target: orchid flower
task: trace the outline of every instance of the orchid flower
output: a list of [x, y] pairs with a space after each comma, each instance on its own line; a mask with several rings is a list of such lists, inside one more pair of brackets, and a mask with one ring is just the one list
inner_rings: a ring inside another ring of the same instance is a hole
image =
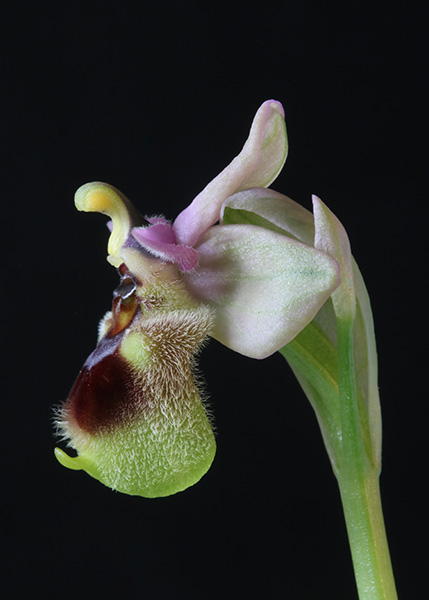
[[62, 465], [77, 470], [82, 469], [114, 490], [144, 497], [167, 496], [195, 484], [210, 467], [216, 452], [211, 415], [195, 371], [197, 354], [210, 336], [247, 357], [263, 359], [278, 351], [287, 359], [315, 411], [325, 445], [341, 491], [359, 591], [366, 600], [396, 597], [378, 491], [378, 478], [381, 467], [381, 417], [378, 393], [375, 339], [369, 298], [343, 225], [321, 200], [313, 195], [313, 214], [283, 195], [268, 188], [284, 166], [288, 149], [283, 107], [272, 99], [258, 109], [247, 140], [238, 156], [171, 222], [162, 215], [143, 217], [122, 193], [104, 182], [87, 183], [76, 192], [75, 203], [79, 210], [107, 214], [109, 220], [108, 262], [118, 270], [120, 283], [113, 295], [112, 308], [100, 322], [97, 348], [90, 354], [57, 418], [58, 430], [78, 454], [73, 458], [57, 447], [54, 452]]
[[223, 202], [235, 192], [249, 188], [267, 186], [277, 177], [287, 157], [287, 140], [282, 106], [276, 101], [267, 101], [261, 106], [254, 119], [249, 137], [241, 152], [177, 217], [172, 225], [160, 218], [147, 219], [151, 225], [133, 228], [132, 234], [142, 248], [164, 260], [178, 265], [186, 287], [194, 298], [214, 308], [214, 321], [211, 335], [226, 346], [244, 355], [256, 358], [265, 358], [290, 341], [315, 315], [338, 284], [338, 266], [326, 253], [318, 251], [314, 247], [252, 225], [227, 226], [214, 224], [220, 221]]
[[114, 294], [113, 307], [100, 324], [98, 345], [86, 362], [58, 418], [59, 429], [79, 455], [73, 458], [57, 447], [56, 454], [62, 464], [73, 469], [83, 469], [112, 488], [127, 493], [152, 497], [172, 494], [193, 484], [208, 470], [215, 453], [214, 436], [193, 375], [195, 356], [209, 334], [231, 348], [248, 356], [262, 358], [281, 348], [310, 322], [339, 283], [338, 263], [323, 251], [265, 228], [252, 225], [218, 225], [224, 200], [241, 189], [270, 184], [282, 168], [288, 152], [283, 109], [277, 101], [267, 101], [257, 112], [247, 140], [241, 152], [193, 201], [171, 224], [163, 217], [143, 218], [121, 192], [106, 184], [97, 182], [84, 185], [76, 193], [75, 203], [79, 210], [101, 212], [111, 217], [108, 261], [119, 270], [121, 282]]
[[347, 233], [339, 220], [317, 196], [313, 196], [313, 214], [285, 196], [272, 190], [255, 188], [236, 193], [225, 201], [222, 208], [221, 221], [226, 224], [251, 224], [275, 231], [324, 251], [337, 261], [340, 271], [340, 283], [312, 321], [279, 351], [287, 360], [315, 411], [329, 458], [340, 489], [343, 504], [359, 595], [362, 600], [393, 600], [397, 598], [383, 519], [378, 479], [381, 469], [381, 415], [377, 381], [377, 356], [372, 315], [369, 297], [360, 271], [352, 255]]

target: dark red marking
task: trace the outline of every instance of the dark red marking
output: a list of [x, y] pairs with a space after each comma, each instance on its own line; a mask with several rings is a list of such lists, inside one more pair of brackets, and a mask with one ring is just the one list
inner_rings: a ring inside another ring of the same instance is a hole
[[[112, 428], [112, 426], [119, 425], [132, 416], [143, 399], [134, 386], [134, 375], [127, 363], [117, 352], [106, 352], [99, 346], [90, 356], [83, 367], [73, 387], [67, 402], [67, 407], [79, 427], [89, 433], [93, 433]], [[100, 358], [95, 355], [99, 349], [105, 355]]]
[[125, 265], [120, 267], [121, 283], [114, 292], [112, 310], [113, 324], [86, 361], [76, 380], [65, 406], [66, 410], [81, 429], [89, 433], [99, 432], [119, 425], [134, 415], [146, 402], [141, 390], [135, 384], [135, 374], [127, 362], [119, 353], [120, 345], [127, 327], [132, 323], [139, 310], [139, 305], [135, 294], [136, 288], [135, 282]]

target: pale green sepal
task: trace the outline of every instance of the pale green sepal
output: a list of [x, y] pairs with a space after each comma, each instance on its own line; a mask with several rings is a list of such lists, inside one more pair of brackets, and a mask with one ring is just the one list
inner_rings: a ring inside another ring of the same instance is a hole
[[[279, 351], [289, 363], [303, 390], [315, 411], [327, 451], [335, 474], [338, 475], [341, 464], [342, 453], [342, 429], [339, 406], [339, 385], [337, 368], [338, 358], [336, 346], [331, 340], [327, 332], [319, 323], [320, 312], [327, 314], [334, 314], [331, 301], [328, 301], [314, 320], [287, 345]], [[362, 427], [362, 439], [368, 456], [373, 456], [374, 443], [370, 432], [371, 424], [369, 423], [365, 392], [368, 385], [362, 380], [362, 389], [358, 389], [357, 394], [359, 417]], [[374, 424], [376, 428], [379, 420], [375, 419]]]
[[[253, 224], [285, 235], [312, 245], [314, 240], [314, 228], [313, 215], [300, 205], [273, 190], [254, 188], [233, 195], [224, 202], [221, 221], [226, 224]], [[369, 423], [374, 464], [379, 468], [381, 464], [381, 416], [377, 377], [377, 357], [373, 321], [369, 297], [363, 280], [356, 263], [352, 257], [352, 267], [354, 286], [356, 297], [356, 316], [354, 324], [354, 339], [356, 375], [361, 398], [366, 408], [367, 416], [362, 417]], [[310, 378], [308, 369], [301, 370], [302, 360], [308, 360], [308, 352], [298, 360], [298, 347], [302, 342], [302, 334], [298, 334], [294, 341], [286, 346], [281, 352], [287, 359], [316, 412], [325, 442], [329, 437], [326, 432], [336, 429], [322, 424], [320, 399], [324, 396], [320, 387], [321, 380], [314, 371]], [[336, 317], [332, 302], [328, 301], [323, 305], [315, 316], [313, 322], [335, 349], [337, 344]], [[328, 442], [327, 447], [335, 472], [336, 467], [332, 458], [332, 442]], [[291, 347], [296, 339], [296, 344], [292, 351]], [[310, 363], [317, 359], [314, 355]]]
[[[381, 456], [381, 424], [380, 403], [378, 390], [377, 365], [377, 355], [373, 320], [370, 302], [364, 281], [354, 258], [352, 256], [352, 264], [356, 298], [356, 316], [354, 322], [354, 343], [356, 376], [359, 390], [365, 402], [371, 426], [373, 444], [375, 455], [375, 464], [380, 464]], [[332, 302], [328, 300], [315, 317], [314, 321], [323, 331], [336, 348], [337, 340], [337, 321]]]
[[320, 250], [325, 252], [334, 259], [336, 260], [340, 267], [340, 284], [332, 295], [333, 307], [338, 318], [342, 319], [349, 318], [354, 319], [356, 310], [356, 301], [353, 276], [352, 258], [348, 236], [343, 226], [336, 216], [330, 210], [318, 197], [313, 195], [313, 205], [315, 232], [314, 246]]
[[354, 326], [355, 369], [358, 387], [365, 400], [368, 417], [374, 463], [379, 473], [381, 470], [382, 428], [382, 420], [378, 384], [378, 362], [373, 317], [369, 296], [364, 281], [357, 264], [353, 259], [353, 272], [356, 297], [356, 316]]
[[273, 101], [268, 101], [262, 105], [266, 110], [265, 121], [263, 125], [263, 136], [259, 149], [256, 145], [256, 133], [261, 126], [258, 121], [259, 112], [253, 124], [248, 140], [243, 148], [242, 153], [240, 157], [244, 164], [250, 160], [254, 160], [254, 157], [259, 150], [259, 160], [256, 167], [246, 178], [238, 189], [245, 189], [255, 187], [268, 187], [277, 177], [281, 171], [286, 161], [288, 153], [288, 141], [283, 109], [279, 102]]
[[286, 236], [251, 225], [219, 225], [210, 229], [203, 235], [197, 248], [200, 260], [198, 269], [186, 275], [185, 281], [188, 289], [193, 296], [215, 308], [215, 319], [212, 336], [228, 347], [244, 355], [255, 358], [265, 358], [286, 344], [310, 322], [338, 284], [338, 267], [336, 262], [326, 254]]
[[337, 353], [334, 345], [322, 329], [313, 320], [288, 344], [279, 350], [289, 364], [314, 410], [317, 418], [328, 454], [335, 474], [338, 472], [341, 449], [341, 427], [338, 406], [339, 399], [338, 390]]
[[272, 100], [263, 103], [255, 115], [248, 138], [241, 151], [223, 171], [209, 183], [178, 216], [173, 225], [177, 242], [185, 245], [194, 246], [202, 233], [219, 220], [219, 214], [222, 204], [226, 199], [237, 191], [257, 186], [264, 187], [270, 185], [278, 175], [284, 165], [287, 155], [288, 145], [283, 108], [279, 102]]
[[262, 188], [252, 188], [237, 193], [231, 196], [224, 202], [221, 212], [221, 223], [226, 224], [253, 224], [282, 234], [312, 246], [314, 238], [314, 221], [312, 213], [288, 197], [273, 190]]

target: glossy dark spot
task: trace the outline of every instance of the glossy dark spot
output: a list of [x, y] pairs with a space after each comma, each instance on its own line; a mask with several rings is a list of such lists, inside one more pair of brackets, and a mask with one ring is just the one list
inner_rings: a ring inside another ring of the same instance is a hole
[[115, 298], [119, 296], [124, 300], [131, 297], [134, 292], [135, 292], [136, 288], [136, 284], [132, 279], [128, 278], [124, 278], [114, 292], [113, 296]]
[[145, 405], [145, 399], [142, 395], [142, 391], [135, 384], [135, 376], [132, 369], [124, 359], [120, 356], [118, 351], [120, 340], [123, 336], [119, 335], [115, 338], [103, 338], [100, 343], [85, 363], [72, 389], [67, 402], [67, 408], [71, 413], [80, 428], [89, 433], [96, 433], [119, 425], [134, 415], [136, 411]]
[[135, 281], [130, 272], [126, 269], [125, 265], [120, 265], [119, 272], [121, 276], [121, 281], [119, 285], [114, 291], [112, 309], [113, 324], [107, 335], [110, 337], [115, 336], [121, 332], [129, 326], [135, 317], [139, 308], [139, 304], [136, 295], [137, 286]]

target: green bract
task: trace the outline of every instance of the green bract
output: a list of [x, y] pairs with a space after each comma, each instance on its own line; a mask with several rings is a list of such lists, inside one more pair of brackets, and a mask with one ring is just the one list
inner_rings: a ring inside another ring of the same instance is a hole
[[359, 394], [360, 411], [363, 427], [362, 433], [368, 455], [379, 470], [381, 463], [381, 419], [377, 380], [377, 359], [372, 315], [368, 295], [360, 272], [351, 254], [347, 235], [342, 225], [331, 211], [317, 197], [313, 196], [314, 215], [290, 199], [272, 190], [256, 188], [237, 193], [226, 200], [223, 206], [222, 222], [226, 224], [246, 223], [266, 228], [290, 239], [313, 245], [337, 261], [341, 272], [340, 285], [332, 294], [332, 298], [323, 305], [313, 320], [279, 351], [288, 361], [315, 411], [334, 470], [337, 474], [341, 457], [342, 426], [340, 417], [337, 342], [337, 319], [350, 318], [354, 320], [354, 343], [355, 365]]

